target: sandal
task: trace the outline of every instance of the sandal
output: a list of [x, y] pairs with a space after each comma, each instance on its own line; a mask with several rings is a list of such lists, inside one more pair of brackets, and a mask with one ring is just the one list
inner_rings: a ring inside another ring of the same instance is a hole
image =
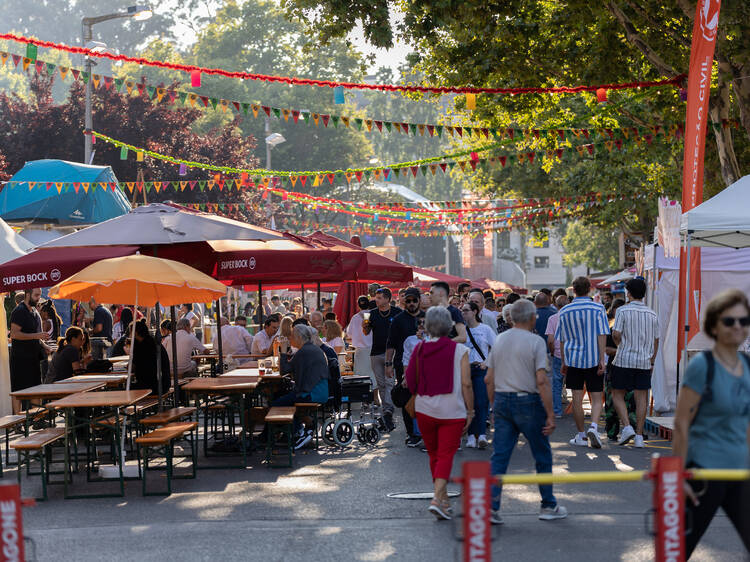
[[451, 506], [450, 501], [441, 501], [436, 498], [433, 498], [430, 503], [428, 510], [430, 512], [435, 516], [437, 520], [451, 520], [453, 515], [453, 511]]

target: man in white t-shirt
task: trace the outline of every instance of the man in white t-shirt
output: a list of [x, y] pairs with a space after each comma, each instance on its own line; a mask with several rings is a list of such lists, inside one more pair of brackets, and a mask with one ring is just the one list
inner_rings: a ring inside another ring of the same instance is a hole
[[[177, 329], [174, 333], [176, 344], [176, 360], [178, 376], [181, 378], [187, 376], [197, 376], [197, 364], [192, 359], [192, 351], [196, 350], [202, 353], [207, 351], [204, 345], [193, 335], [190, 320], [184, 317], [177, 321]], [[170, 362], [170, 366], [174, 366], [174, 360], [172, 356], [172, 340], [173, 334], [170, 334], [162, 340], [162, 344], [167, 352]]]
[[[227, 355], [242, 355], [251, 354], [252, 348], [253, 338], [246, 329], [241, 326], [235, 325], [230, 325], [228, 318], [221, 317], [222, 354]], [[213, 349], [218, 352], [218, 337], [216, 333], [213, 338]]]
[[370, 301], [368, 297], [364, 296], [360, 296], [357, 301], [360, 311], [353, 315], [346, 329], [346, 333], [355, 349], [354, 358], [354, 374], [360, 376], [369, 376], [373, 384], [374, 388], [376, 383], [370, 360], [370, 354], [372, 343], [372, 333], [365, 335], [362, 328], [365, 312], [370, 313]]
[[475, 303], [479, 309], [480, 318], [482, 323], [488, 326], [492, 331], [496, 336], [498, 332], [496, 318], [494, 317], [485, 310], [485, 299], [482, 290], [477, 288], [472, 288], [468, 294], [468, 300]]
[[258, 333], [254, 336], [252, 344], [252, 353], [254, 354], [268, 356], [273, 353], [273, 342], [278, 334], [280, 323], [280, 317], [276, 314], [272, 314], [265, 319], [263, 329], [258, 331]]
[[[486, 379], [488, 395], [494, 396], [494, 450], [491, 461], [493, 475], [505, 474], [520, 432], [526, 438], [535, 460], [538, 473], [552, 473], [552, 454], [548, 436], [554, 431], [555, 421], [550, 384], [547, 374], [548, 364], [547, 349], [543, 340], [533, 332], [536, 320], [536, 306], [524, 298], [513, 304], [510, 310], [513, 328], [498, 335], [487, 359], [488, 370]], [[561, 519], [567, 516], [567, 510], [558, 504], [552, 490], [552, 485], [539, 485], [542, 501], [539, 518], [543, 520]], [[500, 507], [501, 487], [493, 486], [491, 520], [492, 524], [501, 524]]]

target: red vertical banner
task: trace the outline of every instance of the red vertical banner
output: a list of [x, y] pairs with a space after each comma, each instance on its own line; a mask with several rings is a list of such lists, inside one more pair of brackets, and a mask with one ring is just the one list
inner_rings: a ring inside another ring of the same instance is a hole
[[0, 562], [17, 562], [25, 560], [20, 489], [18, 484], [0, 480]]
[[490, 521], [491, 497], [491, 471], [489, 462], [473, 461], [463, 463], [462, 473], [463, 483], [463, 541], [464, 547], [463, 558], [464, 562], [491, 562], [491, 539], [492, 533]]
[[[684, 161], [683, 168], [682, 212], [686, 212], [703, 202], [704, 152], [713, 59], [719, 19], [720, 0], [698, 0], [694, 23], [688, 79]], [[690, 299], [687, 294], [688, 258], [685, 247], [681, 249], [678, 322], [681, 332], [678, 339], [678, 361], [680, 359], [685, 336], [681, 331], [687, 327], [688, 341], [699, 331], [700, 297], [701, 285], [701, 266], [700, 251], [692, 248], [690, 258]]]
[[655, 544], [655, 562], [683, 562], [685, 558], [685, 521], [684, 517], [685, 503], [685, 496], [683, 490], [684, 475], [681, 457], [655, 457], [652, 462], [652, 469], [654, 476]]

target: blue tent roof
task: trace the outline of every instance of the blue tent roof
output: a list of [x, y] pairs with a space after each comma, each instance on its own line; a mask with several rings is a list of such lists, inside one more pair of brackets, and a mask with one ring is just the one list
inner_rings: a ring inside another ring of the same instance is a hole
[[98, 223], [128, 213], [131, 207], [123, 193], [118, 189], [114, 191], [99, 188], [86, 191], [80, 188], [77, 194], [72, 186], [66, 191], [59, 193], [56, 188], [46, 189], [45, 185], [37, 185], [30, 190], [27, 182], [118, 182], [110, 166], [96, 166], [58, 160], [47, 159], [28, 162], [9, 181], [0, 194], [0, 217], [6, 221], [28, 221], [66, 225], [82, 225]]

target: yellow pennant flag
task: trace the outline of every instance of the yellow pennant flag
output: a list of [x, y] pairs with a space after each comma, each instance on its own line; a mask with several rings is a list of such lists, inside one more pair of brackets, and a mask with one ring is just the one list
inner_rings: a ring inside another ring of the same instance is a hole
[[226, 112], [228, 107], [228, 103], [227, 100], [223, 99], [221, 101], [221, 107], [223, 112]]
[[28, 67], [32, 59], [25, 57], [22, 60], [22, 66], [24, 71], [27, 70]]
[[368, 132], [371, 132], [372, 130], [373, 123], [371, 119], [366, 119], [365, 122]]
[[209, 191], [212, 190], [215, 184], [215, 181], [213, 180], [209, 180], [208, 179], [207, 184]]
[[9, 53], [5, 52], [0, 52], [0, 66], [4, 66], [6, 63], [9, 57]]
[[128, 95], [132, 94], [133, 89], [135, 86], [135, 84], [131, 81], [127, 81], [126, 83], [126, 87]]
[[63, 66], [59, 67], [58, 68], [61, 78], [61, 80], [65, 80], [66, 77], [69, 70], [69, 68], [67, 67], [61, 67]]
[[143, 162], [144, 160], [144, 155], [143, 151], [137, 151], [136, 156], [136, 160], [139, 162]]
[[90, 183], [88, 182], [84, 182], [81, 184], [85, 192], [87, 193], [90, 186]]
[[470, 110], [472, 110], [476, 109], [476, 94], [472, 93], [467, 93], [466, 96], [466, 108]]
[[192, 107], [195, 107], [195, 104], [198, 98], [199, 97], [195, 94], [192, 93], [188, 95], [188, 99]]
[[167, 91], [163, 88], [157, 88], [156, 93], [157, 101], [160, 102], [161, 102], [166, 92]]
[[186, 189], [187, 185], [187, 181], [181, 181], [179, 182], [180, 190], [183, 191]]
[[348, 128], [350, 124], [350, 119], [351, 118], [342, 116], [341, 119], [342, 123]]
[[98, 89], [100, 84], [101, 76], [97, 74], [92, 74], [92, 80], [94, 87]]
[[418, 127], [418, 129], [420, 136], [423, 136], [425, 131], [425, 125], [423, 124], [419, 124]]
[[318, 126], [319, 121], [320, 117], [318, 113], [312, 113], [312, 118], [315, 125]]
[[282, 108], [282, 114], [285, 122], [288, 122], [288, 119], [291, 113], [292, 112], [288, 109], [284, 108], [283, 110]]
[[60, 194], [63, 186], [63, 182], [55, 182], [55, 186], [58, 192], [58, 194]]
[[162, 186], [162, 182], [153, 181], [153, 186], [157, 193], [160, 191]]
[[37, 182], [30, 182], [32, 181], [28, 182], [29, 191], [31, 191], [35, 186]]
[[253, 116], [257, 118], [258, 114], [260, 108], [259, 105], [251, 105]]
[[134, 189], [134, 182], [125, 182], [128, 190], [132, 193]]

